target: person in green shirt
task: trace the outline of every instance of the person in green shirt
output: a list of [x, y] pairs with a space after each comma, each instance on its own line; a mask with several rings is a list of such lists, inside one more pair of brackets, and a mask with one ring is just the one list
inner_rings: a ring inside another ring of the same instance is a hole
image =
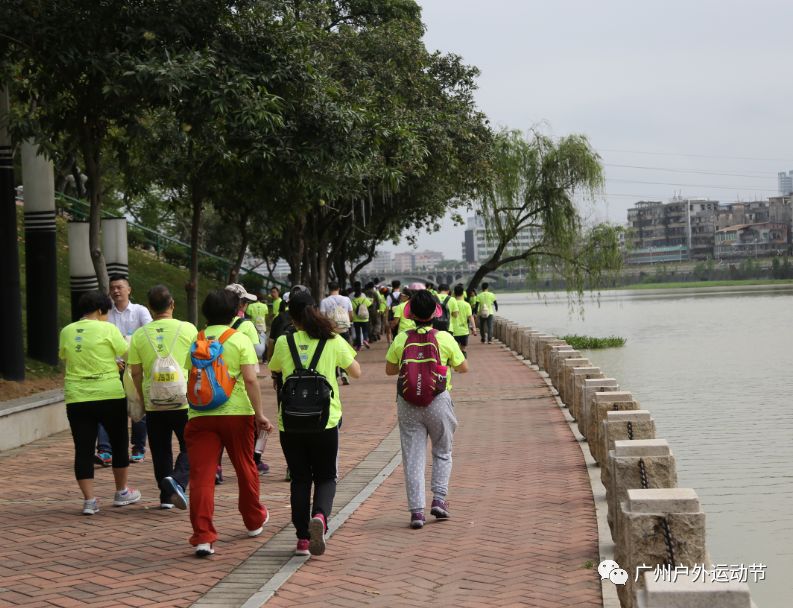
[[282, 300], [279, 288], [275, 286], [273, 286], [270, 291], [271, 297], [271, 304], [270, 308], [271, 312], [271, 318], [275, 318], [279, 313]]
[[258, 297], [258, 301], [248, 304], [247, 313], [257, 332], [259, 337], [259, 344], [266, 345], [266, 331], [267, 327], [266, 323], [269, 310], [267, 305], [264, 301], [264, 296], [263, 294]]
[[492, 343], [493, 333], [494, 312], [498, 310], [498, 306], [495, 294], [489, 291], [489, 283], [482, 283], [482, 291], [478, 296], [478, 313], [480, 324], [481, 342]]
[[354, 346], [357, 351], [363, 346], [369, 350], [370, 346], [368, 339], [368, 329], [370, 317], [369, 309], [373, 302], [362, 290], [361, 283], [356, 281], [353, 287], [353, 292], [350, 297], [353, 309], [352, 313]]
[[[278, 426], [281, 445], [291, 476], [291, 501], [292, 520], [298, 540], [295, 553], [299, 555], [322, 555], [325, 550], [325, 536], [336, 490], [338, 447], [338, 427], [343, 414], [335, 370], [342, 367], [351, 378], [361, 377], [361, 367], [355, 359], [356, 352], [345, 339], [334, 333], [333, 322], [319, 311], [309, 292], [301, 292], [290, 296], [289, 305], [290, 315], [296, 331], [292, 335], [301, 365], [306, 369], [312, 360], [320, 342], [325, 341], [315, 370], [327, 380], [332, 390], [328, 421], [323, 432], [294, 432], [285, 427], [279, 408]], [[276, 384], [280, 385], [279, 378], [284, 381], [295, 372], [295, 362], [287, 341], [288, 336], [284, 335], [278, 338], [269, 367], [276, 375]], [[312, 505], [311, 499], [312, 483], [314, 488]]]
[[409, 334], [413, 332], [425, 333], [434, 331], [440, 355], [440, 364], [448, 367], [446, 390], [437, 395], [428, 406], [422, 407], [411, 404], [398, 393], [397, 398], [397, 410], [408, 504], [411, 515], [410, 527], [416, 529], [423, 527], [425, 520], [425, 470], [427, 437], [432, 441], [432, 478], [431, 487], [433, 494], [431, 514], [440, 519], [447, 519], [450, 515], [446, 499], [452, 463], [452, 442], [457, 423], [450, 391], [452, 370], [462, 373], [468, 372], [467, 362], [457, 343], [448, 332], [433, 330], [431, 326], [433, 318], [440, 314], [439, 306], [433, 296], [426, 290], [420, 290], [411, 296], [409, 311], [417, 326], [415, 330], [397, 335], [388, 350], [386, 357], [386, 374], [392, 376], [399, 375], [404, 350]]
[[[154, 366], [159, 357], [172, 357], [180, 367], [185, 385], [190, 364], [190, 349], [198, 332], [193, 324], [173, 319], [175, 302], [168, 288], [163, 285], [156, 285], [148, 291], [148, 305], [153, 317], [152, 322], [134, 332], [131, 340], [128, 361], [131, 375], [140, 399], [144, 403], [146, 411], [146, 423], [155, 479], [160, 490], [160, 508], [165, 509], [176, 508], [187, 509], [187, 501], [185, 492], [189, 479], [189, 461], [184, 436], [184, 431], [188, 418], [188, 407], [186, 393], [182, 395], [181, 402], [166, 406], [152, 405], [151, 398]], [[180, 449], [175, 464], [172, 449], [173, 435], [177, 440]]]
[[[224, 447], [238, 476], [238, 507], [249, 536], [259, 536], [269, 518], [269, 511], [260, 501], [258, 472], [253, 459], [255, 431], [268, 434], [275, 428], [263, 412], [256, 367], [258, 360], [250, 339], [237, 330], [233, 330], [223, 344], [222, 356], [230, 376], [236, 380], [228, 400], [213, 410], [188, 409], [188, 422], [184, 431], [190, 466], [189, 482], [190, 490], [190, 517], [193, 530], [190, 542], [196, 549], [196, 556], [203, 557], [214, 553], [213, 545], [218, 536], [212, 520], [218, 455]], [[202, 305], [202, 312], [209, 325], [198, 335], [198, 339], [217, 340], [230, 328], [230, 320], [234, 318], [240, 299], [233, 293], [226, 289], [209, 292]]]
[[457, 284], [454, 289], [454, 296], [457, 302], [458, 308], [458, 315], [452, 319], [452, 334], [459, 345], [464, 355], [467, 357], [467, 352], [468, 338], [471, 332], [476, 336], [476, 326], [473, 315], [471, 306], [464, 298], [464, 289], [462, 284]]
[[405, 307], [413, 292], [409, 288], [404, 288], [400, 294], [400, 303], [396, 306], [393, 309], [392, 331], [394, 335], [405, 332], [416, 327], [415, 321], [404, 314]]
[[74, 473], [84, 499], [82, 514], [91, 516], [99, 511], [97, 499], [94, 492], [94, 448], [100, 423], [106, 428], [113, 451], [112, 468], [116, 489], [113, 506], [123, 506], [140, 501], [141, 492], [127, 486], [129, 455], [127, 447], [129, 441], [126, 399], [116, 360], [127, 353], [128, 343], [117, 327], [107, 321], [109, 311], [113, 305], [109, 296], [98, 291], [83, 293], [78, 302], [81, 319], [61, 329], [59, 341], [59, 357], [65, 361], [64, 399], [75, 448]]
[[434, 294], [442, 309], [442, 314], [440, 318], [435, 320], [433, 326], [436, 328], [452, 333], [452, 327], [458, 315], [458, 306], [457, 301], [450, 292], [449, 284], [440, 284], [438, 287], [438, 292]]

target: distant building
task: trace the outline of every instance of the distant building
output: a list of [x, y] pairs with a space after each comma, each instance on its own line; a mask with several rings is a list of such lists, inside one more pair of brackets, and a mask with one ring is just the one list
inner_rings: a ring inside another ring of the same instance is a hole
[[719, 202], [714, 200], [673, 198], [668, 204], [658, 201], [641, 201], [628, 211], [628, 222], [631, 230], [629, 263], [645, 263], [649, 261], [674, 261], [690, 259], [705, 259], [712, 257]]
[[426, 250], [421, 252], [416, 252], [413, 254], [414, 258], [414, 269], [434, 269], [439, 263], [444, 261], [444, 256], [442, 252]]
[[[468, 217], [462, 249], [463, 258], [466, 262], [475, 263], [484, 261], [492, 256], [498, 244], [488, 235], [484, 219], [479, 213], [474, 216]], [[542, 238], [542, 229], [530, 227], [519, 230], [517, 237], [509, 244], [506, 253], [525, 251]]]
[[373, 259], [365, 268], [366, 273], [378, 276], [381, 276], [392, 272], [393, 268], [393, 253], [386, 251], [377, 251]]
[[781, 196], [787, 196], [793, 194], [793, 170], [786, 172], [778, 172], [778, 191]]
[[393, 268], [396, 273], [412, 272], [415, 268], [414, 261], [414, 255], [410, 252], [402, 252], [394, 254], [393, 264]]
[[762, 223], [738, 225], [720, 229], [716, 232], [715, 245], [715, 255], [719, 258], [756, 257], [766, 255], [774, 255], [786, 251], [789, 240], [789, 226], [783, 223], [766, 222]]

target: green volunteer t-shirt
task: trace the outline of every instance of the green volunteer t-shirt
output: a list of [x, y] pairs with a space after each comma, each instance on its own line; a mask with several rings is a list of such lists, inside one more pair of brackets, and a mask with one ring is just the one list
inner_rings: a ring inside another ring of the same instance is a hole
[[271, 304], [272, 312], [272, 316], [274, 317], [278, 315], [280, 311], [280, 307], [282, 300], [283, 299], [279, 297], [279, 298], [273, 300]]
[[351, 298], [352, 307], [353, 309], [352, 317], [353, 322], [365, 322], [369, 320], [368, 316], [365, 318], [358, 315], [358, 311], [359, 307], [363, 304], [367, 309], [371, 306], [373, 301], [369, 297], [364, 294], [355, 298]]
[[[248, 337], [254, 346], [260, 344], [260, 339], [258, 331], [252, 322], [246, 319], [235, 329], [240, 333]], [[230, 325], [236, 322], [240, 318], [235, 316]]]
[[[452, 387], [452, 368], [460, 365], [465, 361], [465, 357], [458, 344], [450, 333], [445, 331], [438, 331], [435, 335], [438, 345], [441, 357], [441, 365], [448, 365], [447, 378], [447, 390], [451, 391]], [[386, 361], [400, 366], [402, 355], [408, 335], [404, 332], [398, 334], [394, 339], [387, 352]], [[418, 333], [426, 333], [432, 328], [426, 326], [418, 329]]]
[[[327, 379], [333, 390], [330, 407], [330, 414], [326, 428], [330, 429], [338, 425], [342, 412], [342, 408], [336, 376], [336, 368], [347, 369], [355, 359], [356, 352], [349, 343], [339, 335], [335, 336], [326, 342], [318, 364], [316, 370]], [[274, 372], [283, 374], [284, 380], [293, 373], [295, 368], [287, 341], [286, 336], [282, 335], [277, 339], [272, 357], [268, 365], [269, 369]], [[303, 368], [307, 367], [311, 361], [316, 350], [319, 340], [311, 338], [306, 332], [301, 330], [294, 333], [295, 342]], [[282, 419], [279, 410], [278, 421], [279, 430], [284, 431]]]
[[[236, 415], [254, 415], [254, 410], [246, 391], [244, 381], [241, 374], [241, 365], [254, 365], [259, 362], [250, 339], [238, 330], [223, 343], [223, 358], [232, 377], [236, 378], [236, 382], [229, 400], [219, 407], [208, 411], [199, 411], [189, 408], [188, 413], [189, 419], [201, 416]], [[217, 339], [230, 327], [226, 325], [213, 325], [204, 329], [207, 339]]]
[[[494, 303], [496, 300], [496, 295], [489, 291], [485, 291], [477, 295], [479, 306], [479, 316], [489, 316], [495, 313]], [[487, 314], [483, 314], [484, 310], [483, 310], [486, 306], [487, 310]]]
[[466, 336], [470, 334], [469, 318], [472, 314], [472, 309], [470, 304], [461, 298], [456, 300], [458, 308], [458, 312], [457, 316], [452, 318], [451, 330], [454, 336]]
[[66, 362], [64, 385], [64, 400], [66, 404], [101, 400], [120, 399], [125, 397], [116, 359], [122, 357], [127, 351], [129, 345], [117, 327], [105, 321], [82, 319], [64, 327], [61, 332], [59, 342], [59, 357]]
[[[185, 380], [188, 378], [188, 373], [191, 366], [190, 357], [190, 348], [196, 337], [198, 331], [193, 324], [173, 319], [160, 319], [152, 322], [136, 330], [132, 336], [127, 364], [140, 364], [143, 372], [143, 392], [146, 411], [159, 411], [159, 408], [152, 406], [149, 399], [150, 389], [152, 380], [151, 372], [157, 356], [164, 357], [171, 356], [181, 365]], [[186, 409], [188, 406], [186, 400], [184, 405], [168, 409]]]
[[404, 310], [407, 302], [403, 302], [393, 308], [394, 318], [399, 320], [398, 333], [402, 333], [410, 329], [414, 329], [416, 325], [415, 321], [404, 316]]
[[378, 312], [383, 313], [387, 312], [387, 305], [386, 300], [382, 293], [376, 291], [376, 295], [378, 304]]
[[256, 329], [263, 332], [266, 328], [266, 318], [268, 314], [268, 308], [266, 304], [261, 302], [254, 302], [247, 307], [247, 313]]

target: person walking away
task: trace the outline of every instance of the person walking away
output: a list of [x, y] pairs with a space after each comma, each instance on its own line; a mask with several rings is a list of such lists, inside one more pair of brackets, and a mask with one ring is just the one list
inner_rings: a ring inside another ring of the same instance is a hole
[[452, 320], [452, 333], [465, 357], [467, 357], [467, 348], [469, 336], [472, 331], [475, 337], [477, 332], [472, 309], [470, 304], [464, 298], [464, 289], [462, 284], [457, 284], [454, 289], [454, 295], [457, 302], [458, 310], [458, 314]]
[[411, 298], [404, 312], [416, 322], [417, 327], [396, 336], [386, 355], [386, 375], [400, 375], [397, 384], [397, 410], [407, 497], [411, 528], [418, 529], [425, 524], [425, 476], [427, 437], [432, 442], [432, 475], [431, 488], [433, 495], [430, 513], [438, 519], [450, 518], [449, 506], [446, 499], [452, 466], [452, 444], [457, 422], [451, 397], [451, 368], [460, 373], [468, 372], [467, 362], [457, 343], [449, 332], [432, 329], [432, 320], [441, 314], [440, 306], [427, 290], [418, 290]]
[[[113, 301], [113, 306], [109, 313], [108, 320], [119, 329], [128, 342], [136, 330], [153, 320], [151, 315], [146, 307], [129, 301], [132, 291], [127, 277], [123, 275], [111, 275], [109, 284], [110, 296]], [[134, 463], [143, 460], [145, 456], [146, 436], [146, 422], [145, 417], [139, 421], [131, 423], [131, 435], [132, 453], [130, 461]], [[112, 459], [112, 449], [106, 431], [100, 423], [98, 431], [97, 453], [96, 460], [105, 467]], [[118, 359], [121, 376], [125, 369], [125, 363], [123, 359]]]
[[391, 344], [391, 333], [388, 302], [389, 296], [389, 288], [386, 286], [381, 286], [378, 290], [378, 314], [380, 318], [381, 336], [384, 336], [387, 344]]
[[[336, 282], [329, 283], [329, 295], [320, 302], [320, 312], [330, 319], [333, 324], [335, 333], [340, 336], [349, 343], [350, 341], [350, 331], [353, 321], [353, 308], [351, 300], [346, 296], [340, 295], [340, 285]], [[337, 368], [337, 378], [341, 379], [343, 385], [349, 385], [349, 379], [343, 368]]]
[[[198, 333], [194, 324], [173, 319], [175, 302], [168, 288], [163, 285], [156, 285], [148, 291], [148, 305], [154, 316], [154, 321], [135, 331], [131, 340], [128, 361], [132, 378], [139, 396], [146, 409], [146, 423], [155, 479], [160, 490], [160, 509], [187, 508], [186, 490], [189, 479], [189, 461], [184, 436], [185, 427], [188, 420], [187, 385], [186, 381], [190, 364], [190, 349]], [[175, 435], [179, 446], [179, 452], [174, 464], [172, 444]]]
[[59, 357], [65, 361], [64, 396], [68, 420], [74, 444], [74, 474], [83, 496], [83, 515], [93, 515], [99, 511], [97, 498], [94, 492], [94, 448], [100, 423], [105, 428], [112, 453], [112, 468], [115, 484], [114, 506], [124, 506], [140, 501], [141, 492], [127, 486], [129, 459], [128, 444], [129, 440], [127, 406], [117, 361], [128, 351], [128, 343], [117, 327], [107, 322], [108, 314], [113, 304], [108, 296], [98, 291], [91, 291], [82, 295], [78, 302], [81, 319], [62, 328], [59, 338]]
[[478, 304], [478, 311], [480, 326], [481, 342], [492, 343], [493, 333], [494, 312], [498, 310], [498, 306], [495, 294], [489, 291], [489, 283], [482, 283], [482, 292], [477, 296]]
[[270, 311], [273, 319], [279, 314], [282, 300], [279, 287], [273, 286], [270, 291], [271, 299]]
[[353, 307], [353, 314], [352, 318], [353, 322], [354, 348], [359, 351], [363, 345], [369, 350], [368, 334], [369, 316], [370, 318], [369, 308], [372, 304], [372, 300], [362, 291], [361, 283], [356, 281], [353, 287], [353, 294], [351, 298], [351, 302]]
[[256, 368], [257, 358], [250, 339], [230, 327], [238, 307], [238, 296], [226, 289], [209, 292], [201, 306], [208, 326], [199, 333], [191, 349], [191, 366], [188, 384], [188, 422], [185, 429], [185, 439], [190, 465], [189, 479], [190, 495], [189, 508], [193, 533], [189, 540], [197, 556], [203, 557], [214, 553], [214, 544], [218, 536], [213, 521], [216, 466], [221, 447], [227, 451], [238, 478], [238, 507], [249, 537], [259, 536], [269, 518], [268, 509], [260, 503], [259, 476], [253, 459], [255, 430], [270, 433], [274, 427], [263, 413]]
[[413, 292], [412, 290], [405, 288], [400, 293], [400, 303], [393, 308], [393, 319], [391, 323], [392, 331], [395, 338], [397, 334], [405, 332], [416, 327], [415, 321], [404, 314], [404, 310]]
[[264, 292], [261, 292], [258, 297], [258, 301], [248, 304], [247, 313], [258, 334], [259, 338], [260, 349], [257, 349], [257, 353], [260, 357], [260, 361], [264, 362], [264, 354], [266, 343], [267, 318], [269, 310], [267, 304], [264, 302], [265, 296]]
[[[297, 536], [296, 555], [322, 555], [326, 549], [325, 536], [336, 490], [339, 431], [338, 426], [342, 416], [342, 406], [336, 381], [336, 367], [342, 367], [353, 379], [361, 376], [361, 368], [355, 360], [356, 352], [342, 337], [334, 333], [332, 322], [318, 311], [310, 294], [305, 292], [290, 296], [289, 307], [296, 332], [279, 337], [269, 366], [271, 371], [280, 375], [278, 427], [281, 445], [291, 477], [290, 496], [292, 520]], [[308, 403], [298, 397], [303, 393], [300, 382], [309, 382], [311, 397], [320, 392], [321, 398]], [[316, 390], [317, 386], [323, 387], [321, 391]]]
[[471, 288], [466, 291], [466, 301], [471, 305], [472, 313], [475, 317], [478, 316], [478, 309], [479, 307], [478, 302], [478, 298], [477, 294], [476, 289]]
[[452, 326], [455, 322], [458, 315], [458, 308], [457, 301], [450, 292], [449, 284], [440, 284], [438, 288], [438, 292], [434, 294], [441, 307], [442, 312], [440, 317], [436, 318], [433, 322], [433, 327], [441, 331], [445, 331], [452, 333]]

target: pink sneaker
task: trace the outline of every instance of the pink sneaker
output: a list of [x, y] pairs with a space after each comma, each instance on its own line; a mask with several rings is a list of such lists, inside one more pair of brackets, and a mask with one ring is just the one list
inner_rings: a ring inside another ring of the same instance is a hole
[[306, 556], [310, 555], [309, 544], [309, 539], [298, 539], [295, 551], [295, 555], [302, 556]]
[[325, 535], [326, 529], [326, 521], [324, 515], [320, 513], [316, 513], [309, 522], [309, 535], [310, 533], [309, 550], [311, 555], [320, 555], [324, 554], [326, 547]]

